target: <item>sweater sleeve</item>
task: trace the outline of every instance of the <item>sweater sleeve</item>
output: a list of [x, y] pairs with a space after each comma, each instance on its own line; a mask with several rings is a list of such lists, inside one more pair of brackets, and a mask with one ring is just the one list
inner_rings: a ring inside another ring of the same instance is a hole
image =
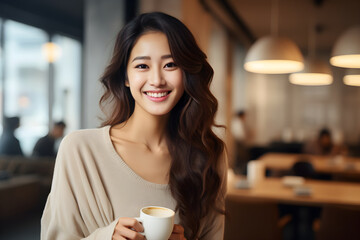
[[[199, 239], [202, 240], [223, 240], [224, 236], [225, 220], [225, 214], [215, 211], [213, 211], [206, 217], [202, 232], [202, 233]], [[226, 153], [224, 152], [222, 159], [219, 165], [219, 172], [221, 179], [221, 185], [217, 204], [219, 209], [223, 210], [225, 213], [225, 197], [227, 189], [227, 172], [228, 168], [227, 157]]]
[[[64, 139], [61, 144], [56, 161], [51, 191], [48, 197], [41, 221], [41, 240], [77, 240], [81, 239], [102, 240], [111, 240], [118, 219], [113, 220], [112, 212], [109, 208], [107, 201], [97, 195], [107, 195], [100, 191], [94, 182], [97, 182], [96, 176], [91, 175], [91, 163], [84, 163], [82, 158], [87, 157], [78, 150], [76, 144], [76, 140]], [[105, 204], [105, 210], [101, 207]]]

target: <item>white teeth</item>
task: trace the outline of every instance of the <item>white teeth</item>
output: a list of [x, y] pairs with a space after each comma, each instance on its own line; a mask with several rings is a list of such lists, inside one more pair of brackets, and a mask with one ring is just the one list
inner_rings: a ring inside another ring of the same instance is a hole
[[146, 92], [146, 93], [148, 96], [158, 98], [166, 96], [168, 93], [166, 92], [156, 93], [150, 92]]

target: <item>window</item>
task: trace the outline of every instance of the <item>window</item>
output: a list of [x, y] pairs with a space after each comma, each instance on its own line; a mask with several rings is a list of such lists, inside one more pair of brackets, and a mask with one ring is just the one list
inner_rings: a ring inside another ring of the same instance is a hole
[[53, 42], [59, 46], [61, 50], [61, 53], [58, 60], [54, 64], [54, 99], [52, 110], [52, 117], [54, 121], [64, 120], [67, 125], [67, 129], [78, 129], [80, 124], [80, 110], [81, 92], [80, 88], [81, 70], [81, 44], [76, 40], [60, 35], [54, 35]]
[[[8, 117], [19, 116], [21, 120], [20, 127], [16, 130], [15, 134], [19, 140], [23, 151], [27, 155], [31, 155], [33, 147], [37, 140], [46, 134], [54, 121], [64, 120], [67, 125], [67, 131], [71, 131], [79, 128], [80, 120], [80, 105], [81, 97], [80, 93], [81, 73], [81, 45], [78, 41], [64, 36], [58, 35], [51, 36], [44, 30], [10, 20], [4, 20], [3, 43], [3, 60], [0, 64], [4, 64], [2, 78], [3, 82], [1, 85], [0, 93], [3, 93], [2, 115]], [[59, 58], [53, 63], [48, 62], [43, 50], [44, 44], [53, 39], [61, 51]]]
[[0, 17], [0, 125], [0, 131], [2, 131], [2, 122], [3, 104], [3, 43], [2, 38], [3, 34], [2, 33], [3, 25], [3, 21]]
[[7, 20], [4, 24], [4, 61], [5, 68], [4, 91], [4, 104], [3, 115], [7, 117], [19, 116], [21, 120], [20, 126], [15, 133], [21, 144], [22, 149], [24, 153], [30, 154], [33, 146], [36, 140], [47, 132], [48, 128], [48, 64], [45, 58], [41, 54], [42, 45], [47, 42], [48, 38], [46, 32], [40, 29], [12, 21]]

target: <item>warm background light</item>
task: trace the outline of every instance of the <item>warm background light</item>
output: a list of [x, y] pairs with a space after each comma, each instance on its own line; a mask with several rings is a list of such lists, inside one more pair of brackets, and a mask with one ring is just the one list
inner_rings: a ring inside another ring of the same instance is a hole
[[360, 86], [360, 69], [347, 69], [343, 78], [344, 85], [345, 84], [351, 86]]
[[323, 73], [298, 73], [294, 74], [291, 74], [289, 78], [289, 79], [292, 84], [301, 85], [312, 86], [329, 85], [333, 82], [333, 78], [331, 75]]
[[320, 59], [314, 58], [309, 58], [311, 59], [307, 59], [305, 63], [305, 67], [303, 71], [298, 73], [294, 73], [290, 74], [289, 79], [289, 80], [292, 84], [301, 85], [315, 86], [328, 85], [332, 84], [333, 80], [333, 78], [332, 73], [328, 64]]
[[42, 49], [42, 54], [46, 59], [49, 62], [55, 62], [61, 55], [61, 48], [56, 44], [52, 42], [48, 42], [48, 43], [43, 44]]
[[258, 61], [254, 61], [245, 63], [244, 66], [245, 69], [250, 72], [266, 74], [283, 74], [291, 72], [295, 72], [300, 70], [304, 67], [303, 63], [297, 61], [287, 60], [260, 60]]
[[26, 108], [30, 106], [30, 99], [26, 96], [20, 96], [18, 100], [18, 103], [21, 108]]
[[345, 75], [343, 79], [343, 80], [346, 85], [355, 86], [360, 86], [360, 74], [358, 75]]
[[354, 54], [350, 55], [347, 55], [335, 56], [330, 59], [330, 63], [335, 66], [341, 67], [354, 68], [360, 68], [360, 54]]

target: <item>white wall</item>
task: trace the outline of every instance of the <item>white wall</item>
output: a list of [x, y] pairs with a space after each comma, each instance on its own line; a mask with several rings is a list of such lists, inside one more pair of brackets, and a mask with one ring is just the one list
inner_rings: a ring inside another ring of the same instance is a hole
[[233, 105], [232, 103], [233, 111], [234, 112], [236, 112], [240, 110], [246, 110], [247, 106], [247, 102], [246, 95], [247, 91], [248, 83], [246, 76], [246, 72], [243, 67], [242, 67], [244, 63], [245, 49], [238, 44], [235, 44], [233, 66], [233, 81], [232, 86], [233, 84], [232, 93], [232, 97]]
[[[334, 78], [334, 83], [329, 86], [300, 86], [289, 84], [288, 75], [268, 75], [248, 73], [245, 75], [247, 84], [246, 91], [246, 108], [249, 113], [249, 122], [255, 133], [255, 144], [264, 145], [274, 140], [297, 141], [305, 141], [316, 137], [320, 129], [326, 127], [330, 129], [333, 133], [335, 140], [340, 141], [342, 137], [347, 142], [353, 143], [359, 140], [360, 132], [360, 94], [360, 88], [345, 86], [342, 81], [343, 70], [332, 67]], [[235, 93], [239, 89], [234, 89]]]
[[208, 60], [210, 64], [214, 70], [214, 75], [212, 83], [210, 89], [218, 101], [218, 111], [215, 120], [217, 124], [226, 125], [226, 83], [225, 85], [226, 78], [226, 45], [226, 33], [218, 24], [214, 24], [209, 41]]

